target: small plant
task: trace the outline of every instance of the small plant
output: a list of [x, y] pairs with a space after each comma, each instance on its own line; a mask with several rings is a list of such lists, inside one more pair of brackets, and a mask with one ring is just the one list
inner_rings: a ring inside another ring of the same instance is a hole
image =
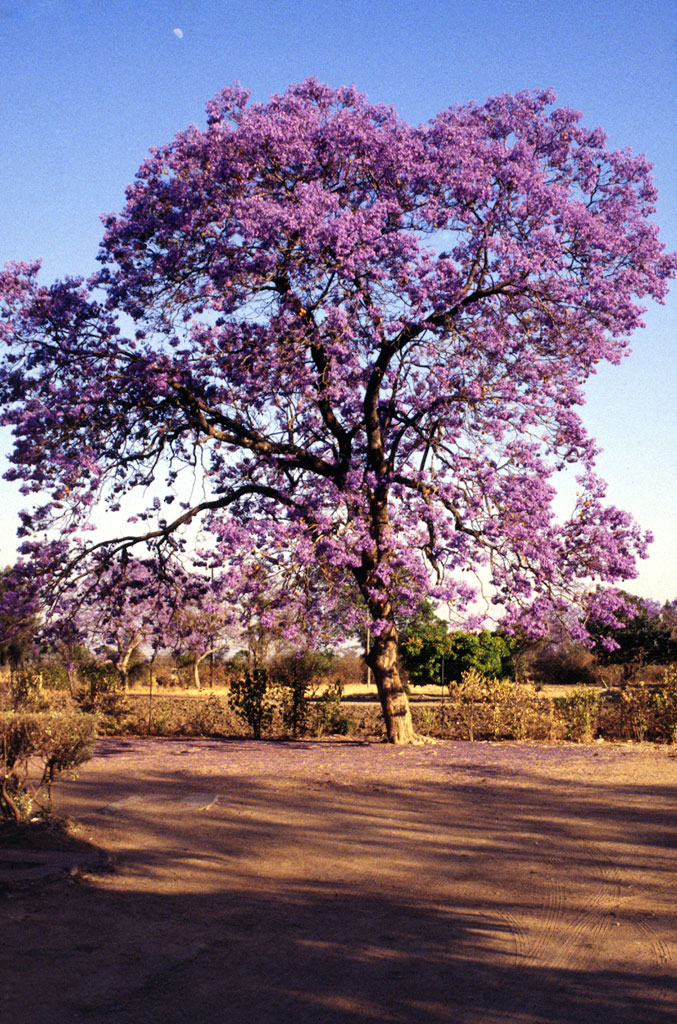
[[253, 739], [261, 739], [263, 731], [271, 725], [277, 703], [276, 695], [272, 689], [268, 673], [265, 669], [255, 668], [232, 682], [229, 698], [230, 708], [251, 728]]
[[[517, 738], [524, 738], [521, 736], [514, 736], [515, 717], [509, 710], [514, 703], [514, 694], [518, 684], [509, 679], [494, 679], [486, 680], [487, 693], [490, 706], [490, 713], [491, 735], [493, 739], [499, 739], [506, 736]], [[521, 733], [521, 727], [516, 730]]]
[[37, 712], [46, 710], [49, 704], [43, 693], [43, 679], [42, 674], [31, 670], [22, 666], [12, 674], [10, 686], [10, 698], [13, 709], [18, 711]]
[[426, 708], [416, 709], [415, 718], [415, 724], [417, 732], [422, 735], [429, 736], [434, 735], [438, 724], [438, 719], [434, 710]]
[[310, 711], [310, 703], [307, 692], [309, 687], [307, 681], [301, 678], [296, 678], [289, 681], [282, 689], [282, 717], [284, 726], [290, 733], [293, 738], [303, 735], [307, 729]]
[[[5, 819], [21, 821], [31, 816], [36, 805], [47, 816], [52, 810], [52, 787], [57, 775], [71, 773], [81, 764], [92, 756], [92, 746], [95, 734], [95, 720], [93, 716], [76, 713], [58, 714], [7, 712], [0, 714], [0, 812]], [[35, 761], [42, 766], [36, 772]]]
[[74, 694], [74, 698], [82, 713], [96, 715], [98, 719], [98, 731], [105, 735], [121, 734], [128, 730], [131, 707], [118, 674], [111, 663], [91, 661], [80, 668], [82, 684]]
[[334, 684], [329, 684], [316, 700], [314, 711], [313, 731], [318, 737], [325, 734], [336, 735], [348, 735], [351, 725], [350, 721], [341, 708], [341, 702], [343, 694], [343, 685], [337, 680]]
[[550, 708], [549, 704], [537, 696], [532, 683], [529, 679], [521, 680], [502, 679], [488, 681], [493, 707], [494, 738], [503, 737], [519, 741], [531, 738], [539, 738], [550, 733], [550, 721], [546, 713]]
[[593, 738], [597, 729], [599, 717], [600, 699], [597, 691], [586, 688], [582, 688], [575, 691], [571, 696], [554, 698], [554, 704], [557, 718], [561, 721], [564, 729], [564, 739], [579, 742], [590, 742]]
[[643, 681], [635, 686], [629, 686], [622, 689], [620, 697], [621, 727], [625, 735], [637, 742], [643, 742], [649, 729], [652, 709], [652, 694]]
[[460, 681], [449, 685], [451, 709], [462, 724], [470, 741], [474, 740], [477, 727], [483, 717], [482, 710], [482, 705], [487, 696], [487, 682], [483, 674], [476, 669], [470, 668], [462, 673]]

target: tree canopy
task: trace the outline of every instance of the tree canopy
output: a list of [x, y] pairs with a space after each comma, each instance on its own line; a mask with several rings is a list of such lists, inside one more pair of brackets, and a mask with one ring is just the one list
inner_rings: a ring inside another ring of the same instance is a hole
[[595, 624], [591, 631], [595, 642], [594, 651], [602, 664], [624, 664], [628, 665], [667, 664], [677, 659], [677, 637], [674, 633], [670, 619], [671, 604], [661, 607], [657, 604], [625, 593], [628, 606], [627, 611], [617, 614], [618, 621], [616, 625], [604, 624]]
[[414, 685], [447, 685], [460, 682], [464, 672], [472, 669], [488, 677], [501, 678], [514, 675], [513, 656], [517, 648], [517, 639], [486, 630], [474, 632], [454, 630], [449, 632], [448, 623], [436, 616], [428, 602], [424, 602], [416, 615], [401, 625], [399, 632], [401, 662], [408, 674], [410, 683]]
[[[211, 563], [226, 565], [243, 542], [322, 571], [332, 594], [352, 586], [366, 605], [374, 640], [370, 655], [391, 741], [409, 741], [415, 736], [396, 664], [397, 610], [413, 609], [424, 595], [463, 610], [473, 601], [472, 573], [482, 573], [507, 626], [536, 633], [557, 610], [580, 602], [579, 637], [588, 618], [612, 615], [614, 598], [595, 585], [629, 579], [649, 539], [626, 513], [604, 504], [604, 486], [594, 473], [595, 446], [578, 416], [584, 382], [601, 360], [618, 363], [641, 320], [641, 298], [662, 299], [676, 263], [658, 241], [649, 163], [641, 156], [607, 150], [603, 131], [583, 128], [578, 112], [554, 107], [551, 92], [521, 93], [451, 108], [416, 127], [350, 88], [334, 90], [311, 79], [260, 105], [234, 85], [209, 102], [207, 127], [192, 126], [149, 154], [131, 185], [121, 214], [106, 217], [99, 271], [92, 280], [39, 285], [36, 264], [13, 264], [2, 274], [3, 422], [14, 427], [15, 443], [9, 478], [50, 499], [23, 520], [24, 554], [62, 579], [94, 545], [111, 557], [142, 542], [166, 559], [178, 553], [180, 528], [197, 519], [209, 541]], [[95, 541], [83, 529], [102, 504], [113, 510], [133, 502], [138, 526]], [[557, 523], [552, 510], [555, 472], [577, 464], [580, 488], [570, 519]]]

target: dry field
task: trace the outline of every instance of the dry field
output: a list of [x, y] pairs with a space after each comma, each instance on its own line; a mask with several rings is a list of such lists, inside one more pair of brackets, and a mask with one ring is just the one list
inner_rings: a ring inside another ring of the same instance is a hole
[[[590, 746], [445, 742], [407, 749], [351, 741], [267, 742], [107, 738], [76, 780], [59, 786], [58, 809], [78, 822], [73, 849], [59, 855], [26, 852], [22, 872], [14, 850], [3, 851], [1, 1022], [29, 1024], [413, 1024], [518, 1022], [525, 1024], [673, 1024], [677, 1004], [675, 883], [677, 879], [677, 759], [670, 749], [600, 744]], [[94, 867], [97, 849], [113, 861], [112, 871]], [[36, 877], [52, 857], [52, 880]]]

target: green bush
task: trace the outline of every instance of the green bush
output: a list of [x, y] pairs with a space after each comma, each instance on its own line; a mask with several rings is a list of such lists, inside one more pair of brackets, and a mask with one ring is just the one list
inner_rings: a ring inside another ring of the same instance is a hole
[[516, 639], [486, 630], [475, 633], [460, 631], [448, 632], [448, 623], [435, 615], [430, 602], [423, 602], [417, 614], [400, 624], [399, 653], [401, 663], [414, 686], [447, 684], [452, 681], [461, 684], [464, 673], [473, 670], [484, 676], [506, 677], [514, 674], [514, 658], [517, 647]]
[[[96, 731], [94, 716], [77, 713], [53, 714], [17, 711], [0, 713], [0, 812], [5, 819], [19, 821], [29, 817], [36, 805], [45, 815], [52, 812], [52, 783], [58, 775], [71, 772], [92, 756], [92, 746]], [[36, 760], [42, 766], [35, 772], [34, 765]]]
[[250, 728], [254, 739], [261, 739], [263, 731], [271, 726], [277, 703], [277, 694], [270, 681], [268, 673], [265, 669], [256, 668], [232, 682], [229, 698], [230, 707]]
[[50, 705], [43, 692], [43, 679], [42, 674], [21, 665], [12, 675], [10, 685], [10, 704], [15, 711], [38, 712], [45, 711]]
[[579, 742], [590, 742], [596, 733], [599, 721], [600, 707], [600, 700], [599, 693], [594, 690], [581, 688], [577, 690], [570, 696], [554, 698], [555, 713], [564, 730], [564, 739]]
[[329, 670], [336, 660], [335, 656], [330, 652], [313, 652], [307, 651], [278, 658], [272, 665], [272, 672], [279, 689], [283, 727], [294, 738], [304, 734], [309, 727], [310, 705], [309, 690], [317, 684], [318, 679]]
[[303, 735], [307, 730], [310, 711], [310, 701], [308, 697], [308, 684], [306, 680], [297, 678], [289, 681], [281, 690], [281, 705], [283, 725], [289, 732], [293, 738]]
[[82, 713], [96, 715], [98, 722], [98, 732], [104, 735], [119, 735], [129, 731], [131, 726], [132, 712], [130, 701], [125, 694], [119, 674], [110, 662], [100, 663], [91, 660], [80, 668], [81, 685], [74, 694], [74, 698]]
[[319, 737], [326, 734], [335, 735], [347, 735], [351, 730], [351, 721], [342, 709], [341, 704], [343, 693], [343, 686], [337, 680], [334, 684], [329, 684], [316, 700], [313, 712], [313, 734]]

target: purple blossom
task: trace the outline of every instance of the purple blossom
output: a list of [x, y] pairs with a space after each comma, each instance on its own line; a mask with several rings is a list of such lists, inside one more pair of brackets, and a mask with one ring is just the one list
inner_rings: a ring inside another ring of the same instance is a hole
[[[628, 336], [641, 325], [645, 298], [662, 301], [677, 264], [658, 241], [649, 164], [629, 151], [608, 152], [602, 131], [585, 129], [577, 112], [553, 108], [551, 92], [519, 93], [445, 110], [426, 125], [413, 127], [352, 89], [335, 90], [310, 79], [261, 105], [237, 85], [225, 90], [209, 104], [207, 128], [193, 126], [151, 152], [128, 191], [123, 212], [105, 217], [100, 272], [87, 286], [72, 280], [40, 287], [36, 264], [8, 266], [0, 279], [3, 421], [16, 437], [8, 477], [47, 501], [23, 524], [23, 535], [68, 536], [98, 508], [134, 494], [142, 533], [115, 538], [106, 550], [121, 553], [141, 543], [165, 563], [181, 548], [180, 529], [200, 522], [212, 563], [259, 598], [252, 558], [265, 551], [270, 573], [314, 579], [305, 603], [337, 613], [347, 594], [371, 622], [375, 640], [370, 656], [392, 740], [412, 738], [393, 654], [397, 640], [396, 615], [429, 594], [470, 612], [473, 595], [467, 576], [486, 572], [506, 626], [537, 634], [567, 606], [573, 629], [585, 637], [590, 598], [601, 585], [631, 578], [649, 539], [626, 514], [605, 505], [603, 487], [593, 473], [596, 449], [579, 416], [584, 382], [602, 360], [617, 363], [628, 351]], [[582, 467], [579, 497], [569, 521], [558, 523], [551, 510], [557, 472], [573, 463]], [[162, 520], [153, 490], [164, 473], [167, 493], [181, 498], [176, 519]], [[84, 557], [75, 545], [61, 563], [75, 569]], [[135, 321], [133, 340], [120, 328], [123, 314]]]

